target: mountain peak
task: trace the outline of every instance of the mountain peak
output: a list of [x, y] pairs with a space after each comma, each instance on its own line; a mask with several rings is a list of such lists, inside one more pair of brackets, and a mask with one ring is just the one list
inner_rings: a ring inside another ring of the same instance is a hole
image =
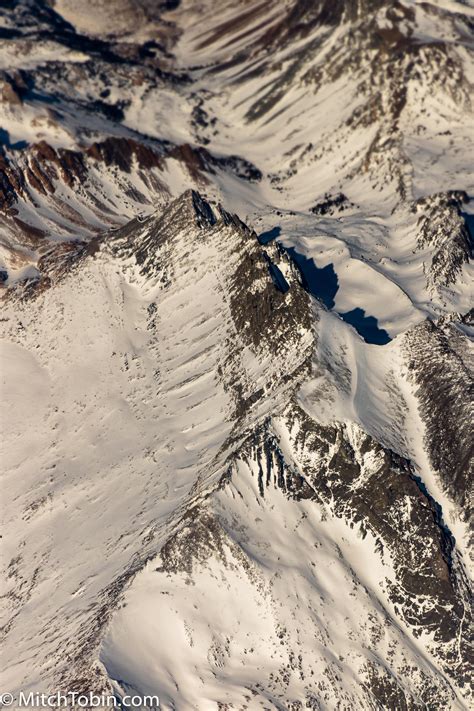
[[472, 470], [471, 434], [473, 231], [472, 135], [473, 0], [220, 0], [10, 0], [0, 4], [0, 251], [3, 480], [2, 493], [5, 619], [2, 628], [3, 685], [17, 700], [20, 691], [110, 692], [126, 707], [125, 696], [158, 694], [162, 711], [234, 711], [242, 708], [467, 711], [469, 704], [469, 477]]
[[[217, 219], [211, 206], [196, 190], [192, 190], [190, 195], [193, 207], [196, 214], [199, 226], [204, 227], [205, 225], [212, 226], [216, 224]], [[187, 199], [187, 193], [184, 193], [183, 197]]]

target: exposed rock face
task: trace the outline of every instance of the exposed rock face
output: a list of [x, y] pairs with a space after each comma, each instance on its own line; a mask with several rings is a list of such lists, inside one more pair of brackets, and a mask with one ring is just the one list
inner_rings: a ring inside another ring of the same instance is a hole
[[470, 200], [465, 192], [454, 192], [442, 193], [418, 200], [413, 209], [417, 212], [423, 211], [422, 215], [418, 220], [419, 232], [417, 244], [420, 249], [430, 247], [431, 264], [426, 264], [426, 277], [428, 286], [432, 289], [450, 285], [455, 282], [463, 264], [467, 263], [472, 256], [472, 241], [462, 213], [462, 206]]
[[[219, 489], [201, 504], [185, 512], [178, 530], [161, 549], [159, 567], [139, 577], [136, 589], [126, 596], [130, 612], [119, 613], [102, 649], [104, 664], [124, 688], [141, 689], [139, 676], [120, 649], [124, 634], [134, 636], [129, 624], [141, 604], [148, 606], [146, 614], [161, 620], [170, 634], [179, 635], [179, 624], [184, 624], [187, 638], [173, 644], [165, 656], [172, 662], [169, 682], [161, 682], [164, 703], [174, 700], [188, 708], [186, 675], [193, 660], [199, 677], [193, 691], [197, 705], [215, 697], [232, 708], [250, 698], [257, 709], [270, 699], [276, 708], [315, 708], [342, 702], [361, 709], [376, 709], [393, 702], [397, 708], [457, 708], [448, 679], [443, 680], [424, 665], [419, 651], [415, 663], [409, 646], [399, 642], [400, 629], [410, 630], [418, 640], [429, 631], [427, 647], [449, 677], [454, 675], [461, 687], [469, 683], [468, 650], [457, 645], [468, 613], [468, 592], [459, 563], [452, 556], [454, 545], [435, 506], [405, 463], [356, 429], [320, 427], [292, 403], [279, 416], [268, 419], [232, 456], [230, 467]], [[370, 598], [370, 615], [343, 622], [350, 640], [344, 654], [338, 654], [333, 628], [340, 602], [339, 574], [351, 579], [351, 607], [356, 609]], [[356, 529], [382, 567], [374, 570], [374, 558], [358, 559], [347, 540]], [[326, 528], [334, 516], [349, 525], [339, 544], [328, 544]], [[225, 683], [234, 666], [242, 664], [242, 690]], [[206, 630], [205, 595], [211, 596], [215, 606], [212, 623]], [[159, 643], [145, 642], [159, 661], [164, 663]], [[355, 667], [363, 685], [354, 687], [348, 679]], [[225, 612], [239, 606], [239, 596], [244, 613], [237, 619]], [[388, 639], [391, 652], [383, 665], [378, 662]], [[193, 606], [201, 610], [203, 618], [189, 614]], [[140, 623], [136, 635], [145, 633]]]
[[[205, 185], [210, 182], [205, 173], [214, 173], [219, 167], [250, 181], [258, 181], [262, 176], [249, 162], [233, 157], [221, 159], [213, 156], [202, 148], [196, 149], [188, 145], [177, 147], [167, 147], [163, 145], [152, 147], [130, 138], [112, 137], [93, 143], [84, 151], [55, 148], [43, 141], [31, 146], [16, 163], [3, 153], [3, 167], [1, 191], [3, 213], [6, 217], [17, 214], [22, 202], [31, 202], [38, 195], [48, 201], [61, 216], [61, 221], [55, 221], [52, 228], [50, 218], [40, 233], [43, 238], [56, 237], [58, 231], [64, 230], [64, 218], [70, 222], [67, 229], [70, 234], [78, 233], [88, 239], [108, 225], [124, 221], [117, 209], [116, 197], [112, 198], [103, 191], [101, 181], [107, 174], [119, 179], [119, 190], [127, 199], [129, 204], [150, 208], [152, 201], [163, 202], [171, 195], [162, 177], [169, 160], [177, 161], [197, 185]], [[94, 212], [96, 225], [88, 225], [80, 212], [86, 208]], [[63, 197], [65, 188], [75, 196], [79, 203], [74, 207]], [[21, 243], [28, 240], [29, 225], [18, 225], [22, 230]], [[45, 239], [38, 245], [42, 252], [50, 248], [49, 240]]]
[[[287, 420], [295, 432], [295, 458], [314, 492], [342, 518], [352, 525], [360, 523], [362, 533], [371, 532], [380, 551], [388, 553], [396, 575], [396, 579], [387, 583], [388, 595], [396, 610], [418, 637], [428, 630], [433, 634], [432, 650], [440, 657], [448, 675], [455, 666], [462, 686], [469, 682], [466, 650], [460, 652], [458, 645], [468, 606], [469, 593], [464, 580], [462, 570], [453, 563], [454, 541], [443, 523], [439, 508], [429, 496], [407, 462], [383, 448], [362, 432], [348, 432], [340, 429], [324, 432], [318, 428], [301, 412], [288, 414]], [[326, 449], [329, 456], [321, 458]], [[299, 420], [299, 432], [294, 423]]]
[[[422, 120], [429, 112], [430, 97], [439, 92], [470, 112], [470, 72], [447, 38], [456, 19], [429, 3], [418, 10], [406, 3], [381, 1], [376, 3], [346, 2], [295, 2], [279, 5], [279, 12], [269, 14], [263, 5], [257, 4], [247, 12], [236, 13], [231, 20], [206, 35], [200, 47], [215, 45], [221, 63], [217, 65], [217, 72], [232, 67], [232, 79], [238, 88], [262, 72], [270, 78], [249, 104], [244, 118], [251, 124], [263, 120], [271, 125], [284, 112], [292, 111], [286, 98], [292, 89], [317, 94], [326, 86], [345, 87], [347, 107], [342, 120], [334, 119], [332, 127], [323, 132], [320, 139], [310, 143], [304, 141], [305, 132], [301, 129], [301, 142], [293, 148], [296, 154], [288, 167], [288, 161], [276, 178], [284, 183], [309, 162], [317, 164], [327, 155], [336, 156], [341, 143], [349, 152], [348, 136], [355, 131], [366, 132], [362, 147], [343, 162], [344, 178], [338, 173], [333, 187], [339, 187], [341, 180], [365, 173], [375, 190], [382, 191], [389, 182], [401, 202], [412, 199], [413, 177], [410, 158], [405, 147], [407, 134], [427, 132]], [[435, 32], [442, 15], [446, 31], [437, 36], [420, 37], [419, 24], [426, 24]], [[239, 40], [246, 30], [251, 38], [243, 47]], [[358, 100], [352, 103], [354, 88]], [[460, 21], [469, 24], [467, 16]]]
[[422, 416], [426, 426], [426, 446], [433, 468], [439, 473], [443, 486], [451, 498], [458, 503], [461, 514], [467, 520], [470, 516], [470, 499], [474, 462], [474, 451], [471, 437], [474, 363], [469, 340], [456, 323], [437, 324], [427, 321], [407, 333], [405, 337], [405, 351], [410, 370], [410, 376], [416, 387]]
[[22, 95], [23, 91], [26, 87], [19, 73], [12, 75], [6, 72], [0, 72], [0, 82], [1, 100], [11, 105], [21, 105], [22, 101]]

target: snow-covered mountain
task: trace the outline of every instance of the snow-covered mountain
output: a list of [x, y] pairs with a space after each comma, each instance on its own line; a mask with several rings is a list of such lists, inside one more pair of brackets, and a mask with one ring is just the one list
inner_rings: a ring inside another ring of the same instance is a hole
[[472, 194], [474, 6], [468, 1], [306, 0], [170, 1], [11, 0], [0, 6], [0, 202], [2, 303], [3, 593], [2, 691], [68, 691], [159, 694], [162, 709], [469, 709], [471, 656], [469, 499], [472, 488]]

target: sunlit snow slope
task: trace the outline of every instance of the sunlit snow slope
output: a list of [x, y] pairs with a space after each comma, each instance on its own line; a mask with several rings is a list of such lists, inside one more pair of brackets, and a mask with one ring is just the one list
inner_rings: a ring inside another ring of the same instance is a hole
[[341, 709], [469, 709], [471, 697], [469, 502], [472, 484], [473, 119], [472, 107], [474, 6], [471, 1], [327, 0], [111, 2], [11, 0], [0, 7], [0, 275], [2, 302], [2, 558], [2, 690], [51, 692], [60, 689], [158, 695], [165, 711]]

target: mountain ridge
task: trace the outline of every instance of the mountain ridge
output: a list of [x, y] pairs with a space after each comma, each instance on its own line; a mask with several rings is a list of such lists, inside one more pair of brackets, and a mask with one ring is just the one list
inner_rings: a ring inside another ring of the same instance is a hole
[[3, 603], [4, 684], [17, 698], [21, 689], [155, 694], [166, 711], [252, 709], [469, 709], [470, 486], [472, 479], [472, 168], [469, 162], [474, 124], [470, 93], [473, 82], [472, 3], [280, 1], [270, 6], [255, 0], [214, 4], [207, 0], [160, 3], [14, 0], [0, 9], [0, 258], [4, 467]]

